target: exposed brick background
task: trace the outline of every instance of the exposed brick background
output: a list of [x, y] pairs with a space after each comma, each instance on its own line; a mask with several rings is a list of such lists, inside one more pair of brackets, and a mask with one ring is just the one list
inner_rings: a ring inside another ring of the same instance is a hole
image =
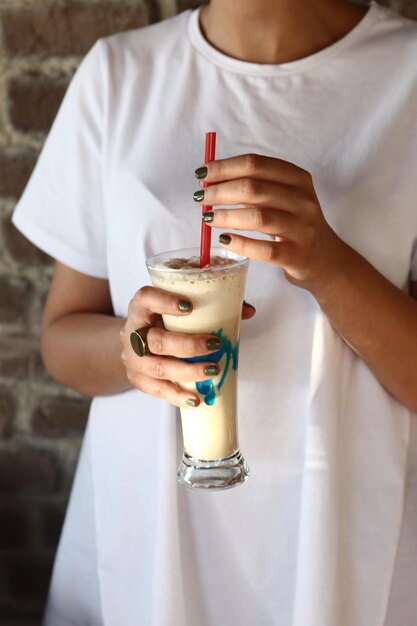
[[[196, 0], [0, 0], [0, 625], [5, 626], [33, 626], [40, 622], [52, 566], [88, 412], [88, 401], [53, 382], [43, 368], [38, 347], [40, 313], [52, 270], [51, 260], [26, 241], [11, 225], [10, 216], [36, 161], [37, 156], [71, 78], [82, 57], [98, 37], [126, 29], [142, 26], [202, 3]], [[417, 19], [417, 0], [380, 0], [409, 17]]]

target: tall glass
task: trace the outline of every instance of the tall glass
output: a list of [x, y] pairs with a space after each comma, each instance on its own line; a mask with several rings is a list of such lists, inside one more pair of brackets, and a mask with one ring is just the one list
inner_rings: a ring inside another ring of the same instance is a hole
[[199, 258], [199, 248], [172, 251], [152, 257], [146, 263], [153, 285], [164, 290], [180, 294], [193, 303], [193, 312], [188, 316], [162, 315], [166, 330], [187, 333], [208, 333], [218, 336], [222, 342], [221, 348], [216, 352], [186, 360], [217, 363], [221, 371], [212, 379], [200, 382], [181, 383], [181, 387], [198, 394], [201, 404], [195, 408], [181, 408], [181, 415], [184, 449], [182, 460], [177, 472], [178, 479], [181, 484], [191, 488], [224, 489], [243, 483], [248, 477], [249, 469], [239, 448], [237, 421], [237, 392], [239, 337], [241, 315], [248, 260], [223, 248], [211, 249], [212, 264], [202, 269], [190, 266], [185, 260]]

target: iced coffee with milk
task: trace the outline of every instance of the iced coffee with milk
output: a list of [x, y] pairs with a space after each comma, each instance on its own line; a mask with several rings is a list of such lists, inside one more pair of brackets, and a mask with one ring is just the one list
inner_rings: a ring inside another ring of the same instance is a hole
[[216, 352], [187, 360], [217, 363], [220, 373], [212, 379], [198, 382], [181, 383], [181, 387], [199, 394], [200, 404], [197, 408], [181, 408], [181, 416], [184, 446], [184, 456], [178, 471], [178, 479], [185, 486], [197, 488], [226, 488], [244, 482], [248, 475], [248, 469], [239, 448], [237, 421], [237, 394], [239, 335], [242, 307], [248, 260], [222, 248], [211, 250], [210, 264], [201, 269], [198, 249], [179, 250], [159, 255], [148, 260], [147, 265], [153, 286], [182, 295], [193, 303], [192, 314], [185, 316], [162, 315], [166, 330], [187, 333], [209, 333], [221, 338], [221, 348]]

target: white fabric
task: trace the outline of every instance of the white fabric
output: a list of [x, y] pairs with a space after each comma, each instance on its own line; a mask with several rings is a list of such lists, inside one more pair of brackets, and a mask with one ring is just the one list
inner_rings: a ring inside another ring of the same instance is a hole
[[[181, 453], [181, 432], [176, 408], [136, 391], [94, 400], [55, 566], [44, 626], [371, 626], [416, 626], [417, 528], [416, 416], [395, 401], [334, 331], [310, 294], [287, 283], [280, 269], [252, 261], [245, 298], [257, 306], [257, 317], [242, 324], [239, 403], [240, 445], [252, 471], [246, 485], [225, 492], [197, 493], [176, 485], [175, 472]], [[417, 147], [417, 26], [374, 3], [359, 25], [338, 43], [305, 59], [278, 66], [254, 65], [224, 56], [205, 41], [198, 27], [198, 12], [189, 11], [167, 21], [100, 41], [85, 59], [70, 88], [34, 174], [14, 214], [14, 222], [26, 236], [63, 263], [92, 276], [109, 279], [116, 316], [125, 316], [132, 293], [149, 281], [144, 262], [149, 255], [198, 243], [201, 218], [191, 196], [197, 185], [192, 171], [202, 163], [205, 130], [218, 131], [218, 158], [252, 151], [287, 159], [311, 171], [323, 210], [333, 228], [393, 283], [405, 290], [412, 268], [417, 279], [417, 178], [415, 174]]]

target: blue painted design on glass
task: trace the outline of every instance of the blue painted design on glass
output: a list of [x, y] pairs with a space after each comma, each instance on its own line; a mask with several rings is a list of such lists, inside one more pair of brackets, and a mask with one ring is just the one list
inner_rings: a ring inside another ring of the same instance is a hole
[[215, 390], [212, 378], [211, 380], [196, 382], [196, 388], [199, 393], [204, 396], [205, 405], [206, 404], [210, 406], [215, 403]]
[[[222, 376], [217, 386], [217, 391], [220, 391], [224, 384], [228, 373], [231, 360], [232, 362], [232, 368], [237, 372], [238, 364], [239, 340], [233, 348], [232, 341], [223, 335], [223, 329], [219, 329], [219, 331], [212, 333], [221, 339], [222, 345], [219, 350], [209, 355], [205, 355], [187, 358], [183, 359], [188, 362], [205, 362], [218, 363], [226, 354], [226, 362]], [[204, 398], [205, 403], [210, 406], [214, 405], [216, 398], [216, 386], [212, 378], [208, 380], [196, 383], [196, 389]]]

